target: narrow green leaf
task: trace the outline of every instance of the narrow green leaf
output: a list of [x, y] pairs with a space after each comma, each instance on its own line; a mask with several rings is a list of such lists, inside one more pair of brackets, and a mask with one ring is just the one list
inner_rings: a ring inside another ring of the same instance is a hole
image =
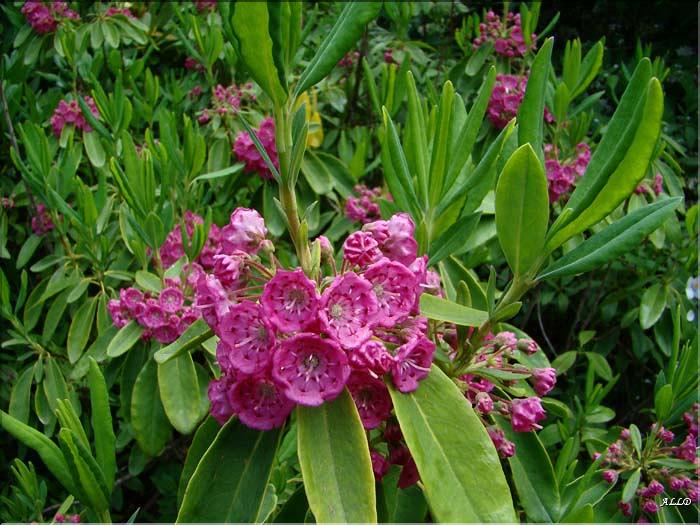
[[212, 337], [213, 333], [205, 321], [200, 318], [191, 324], [180, 336], [176, 341], [160, 349], [154, 354], [154, 358], [157, 363], [162, 364], [186, 352], [199, 346], [203, 342]]
[[424, 293], [420, 299], [420, 306], [421, 314], [431, 319], [450, 323], [454, 323], [463, 326], [479, 326], [488, 320], [488, 316], [487, 312], [467, 307], [451, 301], [432, 295]]
[[204, 420], [195, 433], [192, 442], [187, 451], [187, 456], [180, 477], [177, 496], [178, 506], [181, 505], [186, 489], [198, 464], [216, 437], [221, 427], [217, 421], [210, 416]]
[[222, 428], [199, 462], [187, 486], [177, 518], [178, 523], [206, 522], [245, 523], [254, 523], [260, 511], [282, 433], [282, 429], [260, 432], [249, 428], [232, 417]]
[[67, 340], [67, 352], [70, 363], [73, 364], [79, 359], [89, 339], [94, 321], [98, 297], [96, 296], [83, 303], [77, 311], [75, 316], [72, 321], [69, 330]]
[[531, 67], [525, 94], [517, 114], [518, 130], [518, 145], [522, 147], [529, 142], [541, 164], [544, 164], [543, 140], [544, 122], [545, 95], [550, 72], [553, 43], [553, 38], [548, 38], [539, 50]]
[[436, 119], [437, 123], [436, 133], [433, 138], [432, 145], [432, 151], [429, 174], [429, 203], [431, 207], [435, 207], [438, 203], [443, 194], [443, 188], [447, 169], [448, 155], [450, 144], [450, 132], [452, 125], [453, 112], [454, 88], [451, 82], [447, 81], [444, 85]]
[[638, 487], [640, 481], [641, 473], [640, 469], [636, 469], [632, 474], [625, 484], [622, 493], [622, 501], [629, 502], [634, 496]]
[[116, 441], [110, 409], [108, 389], [103, 375], [95, 359], [89, 358], [88, 386], [90, 390], [91, 412], [91, 419], [94, 436], [94, 444], [96, 460], [104, 476], [109, 491], [113, 488], [117, 466], [116, 459]]
[[72, 431], [67, 428], [62, 428], [59, 433], [59, 440], [64, 456], [73, 475], [74, 480], [80, 485], [82, 494], [85, 498], [88, 505], [96, 512], [100, 513], [108, 510], [110, 497], [104, 478], [97, 464], [83, 444]]
[[192, 184], [193, 183], [206, 180], [212, 180], [221, 178], [226, 177], [240, 173], [244, 169], [245, 164], [241, 163], [237, 163], [226, 168], [198, 176], [192, 180]]
[[31, 258], [36, 251], [36, 250], [41, 243], [42, 237], [31, 234], [25, 241], [20, 250], [16, 260], [15, 267], [19, 269], [23, 268]]
[[141, 449], [150, 456], [157, 456], [169, 441], [171, 433], [171, 428], [161, 402], [158, 386], [156, 363], [150, 359], [141, 370], [134, 384], [131, 400], [131, 422], [135, 437]]
[[55, 413], [58, 408], [58, 401], [63, 400], [70, 399], [66, 382], [62, 372], [55, 359], [51, 357], [45, 359], [44, 371], [45, 372], [43, 385], [46, 396], [51, 412]]
[[11, 392], [8, 411], [10, 416], [14, 417], [20, 422], [26, 424], [29, 419], [30, 409], [31, 389], [34, 377], [34, 366], [29, 366], [21, 373], [17, 377]]
[[172, 426], [182, 434], [188, 434], [192, 432], [203, 416], [201, 409], [200, 392], [196, 370], [191, 355], [187, 352], [158, 365], [158, 382], [161, 400], [166, 414]]
[[372, 1], [362, 2], [355, 1], [346, 3], [338, 19], [319, 47], [315, 49], [313, 57], [301, 75], [295, 91], [295, 97], [302, 93], [325, 77], [337, 64], [347, 51], [351, 49], [365, 30], [365, 26], [377, 16], [382, 6], [382, 2]]
[[526, 144], [516, 150], [506, 164], [497, 183], [495, 205], [498, 239], [510, 267], [516, 277], [523, 276], [542, 255], [549, 217], [549, 202], [547, 184], [544, 168], [530, 145]]
[[635, 450], [638, 457], [641, 455], [642, 447], [642, 440], [641, 433], [638, 428], [635, 424], [631, 424], [629, 428], [630, 432], [630, 438]]
[[144, 329], [134, 320], [133, 320], [119, 330], [108, 346], [106, 352], [109, 357], [117, 357], [125, 353], [138, 342]]
[[405, 137], [407, 148], [408, 159], [418, 181], [419, 192], [421, 197], [420, 201], [427, 204], [427, 200], [429, 192], [428, 177], [428, 151], [427, 140], [425, 135], [426, 125], [420, 97], [417, 91], [413, 74], [409, 71], [407, 75], [408, 109]]
[[645, 330], [653, 326], [661, 316], [667, 305], [667, 289], [660, 283], [656, 283], [646, 289], [642, 297], [640, 306], [639, 317], [641, 327]]
[[345, 389], [339, 397], [318, 407], [307, 407], [299, 405], [297, 409], [298, 437], [298, 455], [309, 505], [318, 523], [377, 523], [375, 487], [368, 444], [356, 407], [349, 393]]
[[484, 427], [466, 399], [453, 382], [437, 366], [433, 366], [428, 377], [421, 382], [419, 388], [411, 394], [402, 394], [390, 386], [390, 392], [398, 419], [407, 444], [415, 460], [433, 518], [437, 522], [515, 522], [516, 518], [509, 489], [495, 449]]
[[93, 166], [93, 167], [100, 168], [104, 166], [105, 162], [105, 152], [99, 137], [99, 133], [95, 131], [91, 131], [89, 132], [83, 132], [83, 141], [88, 158]]
[[481, 213], [473, 213], [459, 219], [453, 224], [432, 243], [430, 247], [430, 259], [428, 263], [431, 266], [435, 265], [445, 258], [451, 255], [459, 255], [468, 249], [466, 244], [479, 221]]
[[654, 402], [657, 419], [660, 422], [664, 421], [668, 416], [673, 405], [673, 389], [671, 384], [666, 384], [656, 392]]

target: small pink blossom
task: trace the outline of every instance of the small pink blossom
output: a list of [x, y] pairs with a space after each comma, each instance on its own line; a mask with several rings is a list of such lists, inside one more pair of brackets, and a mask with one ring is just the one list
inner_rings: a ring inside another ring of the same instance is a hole
[[271, 280], [266, 283], [261, 297], [261, 301], [265, 315], [278, 330], [289, 332], [303, 330], [316, 322], [318, 314], [319, 300], [315, 285], [300, 268], [293, 271], [279, 270]]
[[233, 410], [237, 415], [241, 422], [254, 429], [261, 430], [268, 430], [281, 426], [294, 407], [294, 403], [286, 397], [282, 387], [272, 379], [262, 375], [245, 376], [236, 382], [229, 394], [229, 401]]
[[392, 407], [392, 403], [388, 390], [383, 381], [377, 379], [366, 373], [353, 370], [347, 382], [348, 389], [356, 405], [363, 425], [365, 429], [370, 430], [376, 428], [385, 420], [389, 417]]
[[353, 265], [357, 265], [361, 267], [365, 267], [381, 258], [382, 256], [378, 243], [371, 234], [362, 231], [358, 231], [349, 235], [346, 239], [343, 246], [344, 259]]
[[208, 386], [208, 396], [211, 406], [210, 411], [212, 416], [221, 425], [227, 422], [229, 418], [233, 415], [233, 410], [230, 404], [229, 399], [228, 392], [233, 382], [231, 376], [224, 376], [220, 379], [216, 379], [211, 381]]
[[222, 347], [221, 353], [217, 348], [217, 359], [224, 369], [232, 367], [243, 373], [250, 374], [261, 372], [267, 368], [271, 362], [275, 338], [274, 333], [261, 307], [256, 303], [247, 300], [229, 307], [228, 312], [221, 317], [219, 325], [220, 340], [228, 346]]
[[[246, 172], [253, 173], [257, 173], [263, 178], [272, 178], [272, 173], [264, 159], [260, 154], [248, 132], [242, 131], [236, 137], [234, 143], [233, 150], [237, 158], [241, 161], [245, 163]], [[275, 124], [273, 119], [268, 117], [262, 120], [259, 129], [254, 133], [265, 150], [273, 165], [279, 170], [279, 163], [275, 140]]]
[[389, 471], [390, 465], [386, 457], [375, 450], [371, 450], [370, 454], [374, 476], [376, 481], [380, 481]]
[[549, 367], [551, 368], [533, 368], [531, 371], [532, 375], [531, 379], [533, 384], [534, 389], [538, 395], [543, 396], [549, 393], [554, 387], [556, 383], [556, 369]]
[[397, 348], [394, 362], [391, 369], [392, 378], [395, 386], [401, 393], [408, 393], [417, 389], [420, 381], [428, 375], [435, 351], [435, 345], [432, 341], [425, 337], [419, 337]]
[[505, 458], [512, 457], [515, 453], [515, 444], [507, 439], [503, 431], [495, 427], [488, 427], [487, 431], [500, 457]]
[[359, 370], [366, 370], [378, 376], [380, 376], [389, 371], [394, 361], [394, 357], [389, 352], [381, 341], [371, 339], [356, 349], [349, 353], [349, 362], [352, 367]]
[[235, 209], [231, 215], [229, 224], [221, 229], [221, 245], [224, 253], [232, 254], [238, 251], [242, 251], [251, 254], [255, 254], [259, 249], [268, 232], [263, 217], [255, 210], [240, 207]]
[[541, 405], [540, 399], [536, 397], [532, 397], [524, 399], [512, 399], [511, 422], [513, 429], [517, 432], [528, 432], [541, 429], [541, 425], [537, 424], [541, 420], [546, 418], [546, 414]]

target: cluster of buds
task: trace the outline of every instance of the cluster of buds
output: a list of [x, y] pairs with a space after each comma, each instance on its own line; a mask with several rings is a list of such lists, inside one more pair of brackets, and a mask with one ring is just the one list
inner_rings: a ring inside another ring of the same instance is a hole
[[[265, 179], [272, 179], [272, 172], [256, 147], [251, 137], [247, 131], [241, 131], [236, 136], [233, 147], [233, 151], [238, 159], [245, 163], [245, 171], [248, 173], [256, 173], [261, 177]], [[275, 124], [272, 118], [268, 117], [263, 119], [259, 127], [255, 132], [257, 138], [264, 148], [268, 156], [275, 167], [279, 169], [279, 161], [276, 147], [275, 136]]]
[[137, 18], [131, 11], [129, 8], [120, 8], [112, 6], [108, 8], [105, 12], [105, 16], [117, 16], [121, 15], [128, 18], [135, 19]]
[[[213, 90], [210, 107], [206, 108], [199, 113], [198, 120], [200, 124], [206, 124], [215, 116], [223, 117], [236, 115], [240, 110], [243, 104], [255, 102], [257, 98], [254, 86], [250, 81], [244, 85], [240, 86], [233, 84], [227, 87], [218, 84]], [[201, 93], [201, 87], [198, 92]]]
[[661, 173], [656, 173], [656, 174], [651, 184], [644, 182], [639, 185], [635, 190], [635, 194], [639, 194], [652, 193], [658, 197], [663, 191], [663, 177]]
[[396, 60], [393, 55], [393, 49], [389, 48], [384, 52], [383, 56], [385, 63], [389, 64], [393, 64], [397, 63]]
[[205, 71], [205, 67], [200, 61], [193, 57], [189, 56], [184, 59], [183, 65], [185, 69], [196, 72], [201, 73]]
[[504, 23], [500, 17], [490, 10], [486, 14], [485, 22], [479, 23], [479, 36], [473, 40], [473, 49], [476, 50], [486, 42], [492, 42], [496, 53], [505, 57], [511, 58], [516, 57], [523, 57], [529, 49], [535, 49], [535, 44], [537, 37], [534, 33], [531, 37], [532, 46], [528, 46], [525, 41], [522, 30], [520, 14], [516, 14], [508, 12]]
[[[238, 208], [231, 215], [231, 230], [222, 229], [222, 245], [226, 244], [225, 253], [216, 256], [217, 264], [211, 273], [201, 276], [197, 284], [196, 306], [219, 339], [216, 356], [223, 375], [208, 386], [212, 415], [222, 423], [235, 414], [245, 425], [263, 430], [281, 426], [295, 405], [316, 406], [335, 399], [346, 386], [356, 403], [363, 425], [367, 430], [379, 427], [391, 414], [392, 402], [382, 377], [389, 376], [399, 392], [412, 392], [428, 374], [436, 346], [427, 336], [427, 320], [419, 317], [418, 298], [428, 282], [427, 257], [418, 257], [413, 222], [406, 214], [397, 214], [387, 221], [376, 221], [351, 234], [345, 241], [343, 263], [339, 272], [330, 260], [331, 275], [311, 279], [300, 269], [283, 269], [273, 254], [274, 248], [269, 240], [263, 218], [254, 210]], [[319, 242], [323, 253], [331, 249], [326, 239]]]
[[359, 59], [360, 55], [359, 51], [348, 51], [341, 59], [338, 63], [338, 67], [349, 69], [352, 68], [357, 61]]
[[[651, 431], [647, 439], [651, 441], [642, 453], [646, 461], [641, 463], [634, 445], [630, 429], [625, 428], [621, 431], [619, 439], [612, 443], [602, 455], [602, 465], [606, 466], [601, 476], [608, 484], [615, 484], [624, 473], [630, 473], [641, 469], [642, 477], [634, 496], [628, 501], [622, 500], [618, 502], [618, 507], [625, 516], [631, 517], [638, 511], [639, 522], [648, 522], [649, 518], [659, 511], [658, 497], [665, 493], [670, 497], [678, 498], [697, 505], [699, 498], [698, 476], [700, 469], [700, 462], [697, 456], [698, 436], [698, 407], [696, 402], [692, 412], [685, 413], [683, 417], [687, 427], [687, 434], [683, 440], [677, 439], [673, 432], [656, 423], [651, 426]], [[598, 459], [602, 454], [596, 453], [593, 459]], [[683, 463], [675, 464], [679, 460], [686, 462], [687, 468]]]
[[40, 34], [52, 33], [56, 30], [60, 22], [66, 19], [79, 20], [80, 17], [78, 13], [68, 8], [68, 3], [63, 1], [53, 1], [47, 2], [30, 0], [25, 2], [21, 10], [29, 23], [36, 32]]
[[[76, 129], [88, 132], [93, 131], [88, 123], [77, 100], [68, 101], [64, 99], [59, 102], [50, 120], [55, 137], [60, 137], [63, 130], [66, 125], [73, 125]], [[89, 96], [85, 96], [84, 98], [92, 114], [97, 118], [99, 117], [99, 112], [93, 99]]]
[[585, 143], [579, 143], [576, 146], [574, 155], [567, 159], [561, 161], [558, 157], [559, 152], [557, 146], [549, 143], [544, 146], [546, 175], [547, 177], [550, 202], [554, 203], [559, 200], [561, 196], [567, 194], [573, 186], [577, 178], [583, 175], [588, 165], [591, 155], [590, 147]]
[[392, 200], [391, 195], [383, 195], [382, 187], [369, 188], [363, 184], [358, 184], [353, 189], [355, 196], [348, 197], [345, 207], [345, 214], [348, 219], [365, 224], [379, 219], [381, 215], [378, 201], [383, 196], [388, 200]]
[[[376, 439], [372, 440], [372, 445], [370, 445], [370, 454], [375, 480], [380, 481], [389, 471], [392, 465], [400, 466], [401, 470], [397, 483], [398, 488], [403, 489], [407, 488], [417, 483], [420, 479], [416, 464], [405, 442], [399, 425], [393, 419], [386, 422], [380, 436]], [[378, 449], [385, 448], [388, 454], [384, 454]]]
[[31, 220], [31, 227], [34, 234], [38, 236], [41, 236], [54, 229], [55, 225], [54, 225], [45, 205], [39, 202], [36, 206], [36, 213]]
[[207, 11], [214, 11], [217, 6], [217, 0], [195, 0], [195, 4], [196, 10], [200, 13]]
[[[550, 393], [556, 383], [556, 370], [550, 367], [538, 368], [522, 364], [521, 356], [531, 355], [539, 351], [539, 346], [533, 340], [525, 338], [519, 339], [513, 332], [503, 331], [495, 335], [489, 333], [484, 339], [484, 343], [471, 357], [470, 362], [466, 367], [467, 373], [460, 376], [462, 390], [481, 418], [500, 456], [505, 458], [515, 455], [515, 445], [505, 437], [504, 431], [495, 426], [490, 426], [489, 415], [497, 414], [509, 420], [514, 432], [529, 432], [541, 429], [540, 421], [547, 417], [540, 398]], [[524, 398], [510, 398], [505, 396], [513, 382], [526, 377], [536, 395]], [[514, 380], [500, 380], [504, 373], [513, 375]]]
[[[503, 129], [517, 114], [519, 107], [523, 100], [528, 80], [528, 76], [510, 75], [498, 74], [489, 102], [487, 113], [488, 117], [494, 126], [498, 129]], [[545, 106], [544, 115], [545, 122], [550, 123], [554, 121], [554, 118], [550, 111]]]
[[81, 523], [81, 518], [79, 514], [65, 515], [61, 513], [56, 513], [54, 517], [54, 523]]
[[[175, 227], [169, 233], [159, 250], [159, 254], [163, 268], [168, 268], [184, 256], [185, 252], [182, 239], [182, 232], [180, 227]], [[214, 264], [214, 257], [217, 253], [221, 232], [217, 225], [212, 224], [209, 230], [208, 237], [197, 258], [196, 262], [206, 270], [212, 268]], [[184, 216], [184, 220], [185, 230], [189, 238], [192, 238], [196, 224], [203, 225], [204, 221], [202, 217], [187, 210]]]

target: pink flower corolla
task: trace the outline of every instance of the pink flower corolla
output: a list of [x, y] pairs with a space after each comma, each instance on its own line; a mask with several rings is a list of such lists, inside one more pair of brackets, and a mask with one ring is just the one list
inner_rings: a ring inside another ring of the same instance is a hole
[[511, 422], [513, 429], [517, 432], [529, 432], [535, 430], [543, 428], [537, 423], [546, 418], [546, 414], [541, 405], [541, 401], [537, 396], [523, 399], [513, 399], [511, 406]]
[[528, 339], [519, 339], [517, 345], [517, 349], [529, 355], [536, 353], [539, 349], [538, 344], [534, 340]]
[[372, 466], [373, 471], [376, 481], [380, 481], [388, 472], [390, 468], [390, 464], [384, 455], [375, 450], [371, 450], [370, 455]]
[[178, 288], [170, 286], [162, 290], [159, 296], [159, 306], [167, 313], [178, 313], [184, 304], [184, 297], [181, 290]]
[[382, 194], [382, 189], [378, 187], [371, 189], [361, 183], [352, 188], [356, 196], [348, 197], [345, 208], [345, 214], [350, 220], [360, 222], [364, 224], [377, 220], [381, 218], [378, 201]]
[[195, 290], [195, 308], [199, 310], [203, 318], [212, 329], [218, 334], [219, 330], [219, 320], [228, 310], [230, 305], [233, 304], [230, 300], [225, 290], [219, 281], [214, 275], [206, 274], [202, 274], [198, 281]]
[[319, 315], [324, 331], [330, 336], [347, 349], [357, 348], [371, 337], [378, 308], [378, 302], [370, 282], [352, 272], [348, 272], [336, 278], [333, 282], [322, 294]]
[[618, 472], [614, 470], [605, 470], [602, 475], [603, 479], [609, 484], [613, 484], [617, 481], [618, 477]]
[[654, 500], [648, 499], [650, 500], [645, 500], [642, 505], [642, 510], [647, 513], [652, 514], [658, 512], [659, 508], [657, 504]]
[[584, 143], [579, 143], [576, 147], [576, 153], [573, 157], [562, 160], [558, 158], [558, 152], [556, 147], [551, 144], [545, 144], [545, 164], [550, 202], [556, 202], [564, 195], [570, 192], [578, 177], [584, 174], [590, 159], [590, 149], [588, 145]]
[[420, 479], [420, 475], [418, 471], [417, 466], [413, 457], [409, 456], [401, 471], [397, 483], [397, 487], [401, 489], [406, 489], [416, 484]]
[[37, 33], [44, 34], [54, 32], [63, 19], [70, 19], [77, 20], [80, 18], [78, 13], [68, 8], [68, 3], [63, 1], [54, 1], [46, 2], [30, 0], [25, 2], [21, 10], [28, 22]]
[[108, 8], [105, 12], [105, 16], [116, 16], [121, 15], [132, 19], [136, 19], [136, 17], [129, 8], [118, 8], [113, 6]]
[[493, 411], [494, 404], [493, 400], [489, 394], [485, 392], [480, 392], [476, 394], [474, 406], [477, 411], [482, 414], [486, 415]]
[[493, 43], [495, 52], [500, 55], [509, 58], [520, 57], [524, 56], [529, 49], [534, 49], [536, 44], [537, 35], [533, 33], [531, 36], [532, 45], [528, 46], [525, 41], [522, 29], [520, 14], [516, 14], [508, 12], [504, 21], [490, 9], [486, 15], [485, 22], [479, 23], [479, 35], [473, 40], [472, 47], [475, 50], [488, 41]]
[[658, 196], [659, 195], [663, 192], [663, 177], [660, 172], [655, 175], [655, 176], [653, 184], [653, 189], [654, 193]]
[[240, 207], [235, 209], [231, 215], [229, 224], [221, 229], [221, 236], [220, 240], [223, 253], [232, 254], [238, 251], [242, 251], [251, 254], [256, 254], [260, 247], [268, 232], [263, 218], [256, 210]]
[[242, 422], [253, 429], [264, 430], [280, 427], [284, 422], [295, 405], [284, 393], [284, 387], [272, 378], [262, 375], [251, 375], [237, 380], [229, 392], [229, 402], [234, 412]]
[[350, 374], [350, 369], [345, 352], [332, 340], [324, 339], [313, 333], [301, 333], [287, 339], [280, 343], [273, 357], [272, 375], [283, 386], [284, 392], [287, 397], [297, 403], [308, 406], [318, 406], [324, 402], [335, 399], [343, 389]]
[[53, 223], [45, 205], [39, 202], [36, 206], [36, 212], [31, 221], [31, 227], [34, 234], [38, 236], [41, 236], [54, 229], [55, 225]]
[[686, 461], [694, 462], [697, 456], [697, 437], [689, 433], [681, 444], [673, 449], [675, 456]]
[[220, 425], [225, 424], [233, 414], [233, 409], [229, 401], [229, 390], [233, 383], [234, 377], [225, 375], [222, 378], [213, 380], [209, 383], [207, 392], [210, 403], [210, 412], [212, 416]]
[[392, 407], [391, 399], [387, 388], [383, 381], [363, 372], [353, 371], [350, 376], [347, 382], [348, 389], [356, 405], [363, 425], [365, 429], [370, 430], [376, 428], [385, 420], [389, 417]]
[[226, 344], [217, 349], [217, 359], [223, 370], [233, 368], [243, 373], [252, 374], [260, 372], [267, 368], [271, 362], [275, 340], [274, 332], [259, 304], [246, 300], [229, 307], [228, 312], [221, 317], [219, 325], [219, 330], [221, 341]]
[[385, 258], [368, 267], [362, 276], [372, 284], [373, 290], [378, 301], [379, 308], [377, 316], [377, 323], [385, 327], [391, 327], [408, 316], [416, 300], [416, 284], [414, 274], [402, 264]]
[[319, 297], [314, 283], [299, 268], [292, 271], [278, 270], [274, 277], [266, 283], [261, 298], [261, 304], [267, 318], [279, 331], [290, 332], [304, 330], [317, 321], [319, 305]]
[[[248, 132], [242, 131], [236, 137], [234, 143], [233, 150], [238, 159], [245, 163], [245, 171], [251, 173], [257, 173], [263, 178], [272, 178], [272, 173], [265, 161], [260, 154]], [[279, 170], [279, 163], [275, 140], [275, 124], [273, 119], [269, 117], [262, 120], [259, 128], [255, 133], [260, 142], [274, 166]]]
[[382, 257], [382, 253], [379, 249], [379, 245], [375, 239], [369, 232], [357, 231], [349, 234], [343, 245], [343, 251], [344, 259], [352, 265], [356, 265], [364, 267], [376, 261]]
[[[528, 76], [506, 75], [499, 74], [496, 78], [496, 82], [491, 95], [488, 106], [487, 114], [493, 125], [498, 129], [503, 129], [517, 114], [519, 107], [522, 102], [525, 92], [528, 79]], [[545, 106], [544, 115], [544, 121], [550, 123], [554, 121], [553, 115]]]
[[245, 269], [245, 265], [247, 254], [243, 252], [238, 252], [231, 255], [223, 254], [217, 254], [212, 257], [212, 272], [226, 289], [234, 290], [242, 285]]
[[[87, 132], [93, 131], [88, 123], [77, 100], [68, 101], [65, 99], [60, 101], [53, 114], [50, 120], [55, 137], [60, 137], [65, 126], [72, 125], [77, 129]], [[93, 99], [88, 96], [83, 97], [95, 119], [99, 117], [99, 112]]]
[[380, 340], [371, 339], [363, 344], [358, 348], [351, 351], [348, 356], [350, 365], [355, 369], [368, 371], [378, 377], [389, 371], [395, 359]]
[[515, 444], [507, 439], [504, 433], [501, 429], [494, 427], [488, 427], [487, 431], [498, 453], [501, 458], [506, 458], [514, 456], [515, 452]]
[[543, 396], [549, 393], [554, 387], [556, 383], [556, 369], [549, 367], [547, 368], [533, 368], [531, 371], [531, 378], [534, 389], [539, 396]]
[[630, 502], [618, 501], [618, 507], [622, 513], [623, 515], [628, 517], [632, 516], [632, 505]]
[[683, 415], [683, 419], [686, 424], [688, 428], [688, 433], [696, 438], [698, 437], [699, 418], [698, 417], [698, 403], [694, 403], [692, 408], [692, 412], [685, 412]]
[[392, 260], [398, 261], [406, 266], [410, 266], [416, 259], [418, 246], [414, 237], [415, 225], [413, 221], [409, 215], [405, 213], [397, 213], [391, 217], [388, 221], [381, 220], [365, 224], [362, 230], [372, 234], [384, 256]]
[[395, 359], [391, 369], [392, 380], [397, 389], [403, 393], [408, 393], [417, 389], [420, 381], [428, 375], [435, 351], [435, 344], [429, 339], [423, 336], [412, 340], [396, 349]]

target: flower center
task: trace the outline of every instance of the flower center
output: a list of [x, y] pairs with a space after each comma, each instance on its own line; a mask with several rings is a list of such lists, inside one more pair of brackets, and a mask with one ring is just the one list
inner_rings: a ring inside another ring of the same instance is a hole
[[319, 366], [320, 362], [319, 357], [315, 354], [309, 354], [304, 358], [303, 362], [303, 366], [310, 372], [314, 370]]
[[340, 303], [336, 303], [331, 306], [330, 310], [331, 318], [332, 316], [335, 320], [339, 320], [342, 317], [343, 313], [343, 308], [341, 304]]

